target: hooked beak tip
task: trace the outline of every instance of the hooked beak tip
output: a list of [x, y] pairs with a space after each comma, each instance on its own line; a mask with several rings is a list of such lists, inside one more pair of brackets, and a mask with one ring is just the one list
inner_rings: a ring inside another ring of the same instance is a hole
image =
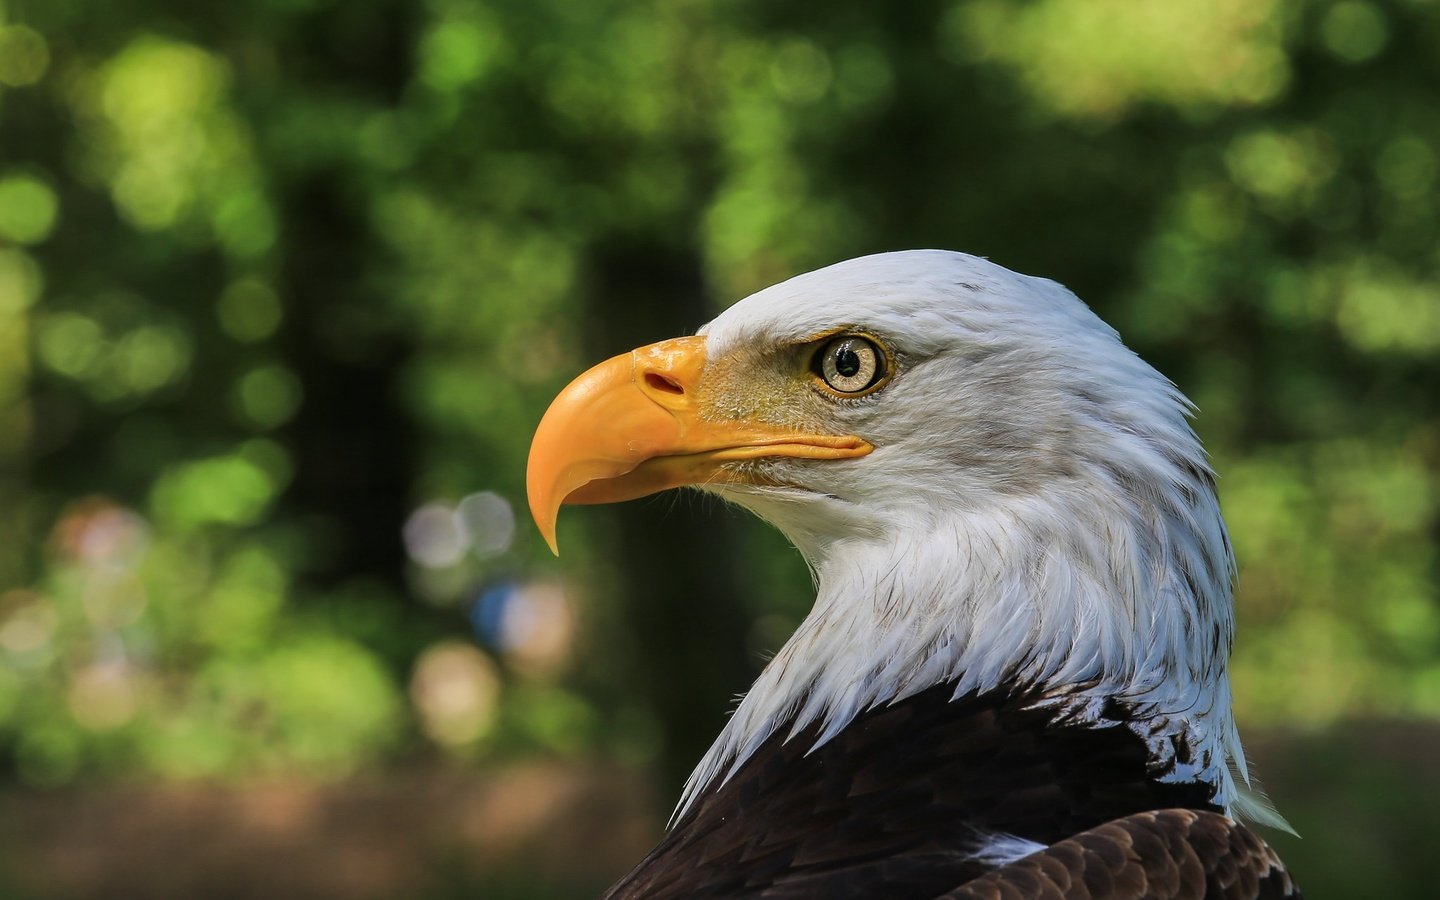
[[560, 502], [555, 502], [546, 489], [538, 485], [533, 478], [527, 486], [532, 517], [542, 537], [554, 556], [559, 557], [557, 531]]

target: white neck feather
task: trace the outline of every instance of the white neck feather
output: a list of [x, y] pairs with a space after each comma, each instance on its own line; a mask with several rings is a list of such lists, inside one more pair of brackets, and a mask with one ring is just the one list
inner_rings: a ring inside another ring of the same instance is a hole
[[[864, 711], [940, 684], [954, 684], [957, 695], [1005, 686], [1034, 695], [1071, 721], [1101, 725], [1123, 708], [1124, 723], [1146, 742], [1156, 778], [1210, 784], [1221, 808], [1274, 824], [1284, 822], [1247, 794], [1248, 775], [1232, 716], [1227, 664], [1232, 634], [1232, 555], [1204, 451], [1188, 422], [1189, 405], [1176, 387], [1122, 344], [1118, 335], [1066, 289], [962, 253], [911, 251], [860, 258], [792, 279], [744, 299], [701, 330], [714, 371], [750, 373], [759, 364], [746, 348], [802, 343], [842, 325], [892, 341], [899, 358], [893, 382], [871, 397], [804, 413], [837, 432], [861, 435], [877, 449], [861, 460], [827, 463], [762, 460], [754, 463], [777, 487], [714, 483], [704, 488], [749, 508], [790, 537], [817, 575], [818, 593], [813, 610], [760, 676], [691, 777], [678, 812], [745, 762], [779, 728], [789, 737], [811, 726], [827, 741]], [[725, 392], [721, 417], [776, 415], [789, 424], [798, 414], [769, 407], [776, 391], [765, 389], [760, 403], [742, 390]]]
[[[770, 490], [724, 492], [780, 527], [799, 547], [818, 576], [818, 594], [811, 613], [766, 668], [691, 776], [676, 815], [682, 814], [709, 785], [728, 778], [777, 728], [788, 727], [789, 737], [819, 722], [823, 744], [863, 711], [953, 681], [956, 696], [1015, 683], [1035, 690], [1079, 720], [1099, 724], [1106, 699], [1125, 700], [1137, 717], [1125, 723], [1146, 740], [1165, 780], [1213, 783], [1217, 805], [1264, 819], [1237, 787], [1236, 776], [1249, 783], [1234, 720], [1226, 665], [1231, 643], [1233, 561], [1207, 466], [1153, 457], [1167, 491], [1145, 490], [1102, 464], [1042, 495], [1017, 495], [987, 508], [933, 513], [931, 518], [859, 537], [853, 527], [834, 539], [817, 538], [808, 506]], [[1193, 750], [1188, 760], [1175, 759], [1176, 737]]]

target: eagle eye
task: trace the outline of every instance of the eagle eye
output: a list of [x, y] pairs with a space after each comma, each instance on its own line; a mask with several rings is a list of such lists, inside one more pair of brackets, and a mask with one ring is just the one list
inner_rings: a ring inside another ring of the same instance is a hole
[[826, 387], [835, 393], [852, 396], [865, 393], [879, 386], [885, 378], [887, 367], [884, 352], [872, 341], [859, 335], [844, 335], [833, 338], [822, 345], [812, 360], [812, 369]]

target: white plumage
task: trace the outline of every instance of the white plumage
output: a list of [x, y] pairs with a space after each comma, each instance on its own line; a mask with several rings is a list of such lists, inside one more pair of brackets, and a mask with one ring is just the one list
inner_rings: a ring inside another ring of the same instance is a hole
[[[1124, 346], [1115, 332], [1066, 289], [1052, 281], [1019, 275], [975, 256], [943, 251], [911, 251], [860, 258], [791, 279], [741, 300], [703, 329], [710, 367], [743, 369], [743, 360], [837, 329], [877, 335], [899, 362], [893, 382], [870, 396], [824, 406], [771, 408], [764, 394], [725, 393], [724, 416], [803, 423], [867, 437], [875, 452], [842, 465], [772, 458], [751, 463], [777, 482], [804, 483], [805, 489], [715, 482], [704, 488], [755, 512], [784, 531], [812, 567], [819, 588], [813, 610], [766, 668], [689, 780], [679, 812], [734, 771], [783, 723], [793, 733], [823, 722], [822, 744], [862, 712], [944, 682], [956, 682], [956, 696], [1019, 679], [1052, 690], [1050, 702], [1083, 721], [1099, 721], [1107, 700], [1126, 700], [1144, 714], [1129, 726], [1146, 740], [1168, 779], [1214, 783], [1216, 803], [1229, 812], [1275, 822], [1275, 815], [1243, 791], [1249, 777], [1233, 719], [1226, 663], [1231, 644], [1233, 560], [1206, 456], [1188, 421], [1189, 404], [1174, 385]], [[1192, 752], [1176, 759], [1177, 740]]]

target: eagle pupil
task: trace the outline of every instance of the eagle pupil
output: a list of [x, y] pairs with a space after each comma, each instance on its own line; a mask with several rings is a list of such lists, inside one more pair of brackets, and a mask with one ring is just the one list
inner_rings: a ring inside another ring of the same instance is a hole
[[851, 377], [857, 374], [861, 368], [861, 361], [859, 355], [847, 344], [838, 348], [834, 359], [836, 371], [842, 376]]

